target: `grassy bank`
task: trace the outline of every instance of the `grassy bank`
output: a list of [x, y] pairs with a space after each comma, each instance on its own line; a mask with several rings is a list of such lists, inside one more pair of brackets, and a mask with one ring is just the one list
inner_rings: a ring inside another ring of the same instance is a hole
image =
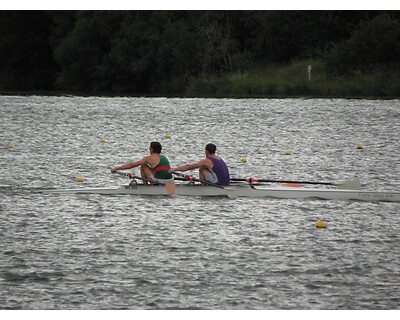
[[[393, 98], [400, 97], [400, 68], [386, 68], [378, 69], [370, 73], [355, 73], [350, 76], [344, 77], [329, 77], [326, 72], [324, 63], [320, 61], [307, 60], [303, 61], [295, 62], [290, 65], [282, 67], [273, 67], [265, 68], [261, 71], [234, 73], [222, 77], [210, 76], [202, 76], [197, 78], [192, 81], [186, 92], [188, 96], [247, 97], [285, 97], [296, 96], [341, 97], [364, 97]], [[311, 67], [311, 74], [309, 78], [308, 69], [309, 64]]]
[[[167, 97], [215, 97], [219, 98], [228, 97], [240, 98], [303, 97], [317, 97], [370, 98], [387, 99], [400, 98], [400, 66], [384, 67], [369, 73], [357, 72], [345, 77], [330, 77], [326, 71], [325, 65], [322, 61], [304, 60], [285, 66], [260, 67], [253, 71], [229, 73], [219, 77], [211, 75], [203, 75], [193, 79], [187, 87], [178, 86], [181, 92], [176, 89], [166, 88], [157, 93], [109, 92], [50, 91], [0, 91], [0, 95], [18, 94], [23, 95], [67, 95], [90, 96], [137, 96], [156, 97], [160, 96]], [[308, 68], [309, 64], [311, 68], [311, 75], [309, 79]]]

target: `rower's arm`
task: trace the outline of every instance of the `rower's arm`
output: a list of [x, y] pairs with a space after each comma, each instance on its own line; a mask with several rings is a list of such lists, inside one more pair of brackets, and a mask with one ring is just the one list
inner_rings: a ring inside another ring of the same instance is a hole
[[168, 171], [170, 172], [179, 171], [186, 171], [193, 170], [199, 168], [203, 166], [209, 167], [208, 164], [209, 159], [205, 159], [198, 162], [181, 166], [176, 168], [172, 168]]
[[118, 167], [113, 168], [112, 167], [111, 172], [115, 172], [119, 170], [125, 170], [130, 169], [136, 167], [137, 167], [146, 163], [148, 159], [147, 158], [149, 157], [144, 157], [144, 158], [138, 161], [130, 163], [125, 164]]

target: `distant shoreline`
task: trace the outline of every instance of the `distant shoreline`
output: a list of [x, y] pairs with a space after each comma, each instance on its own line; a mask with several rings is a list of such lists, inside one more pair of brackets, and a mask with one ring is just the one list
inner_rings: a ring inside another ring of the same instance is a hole
[[154, 98], [199, 99], [343, 99], [366, 100], [393, 100], [400, 99], [400, 96], [387, 97], [377, 96], [342, 96], [296, 95], [273, 95], [269, 96], [261, 95], [255, 95], [251, 96], [243, 95], [228, 95], [224, 96], [218, 95], [200, 95], [196, 96], [188, 95], [160, 94], [143, 94], [121, 93], [90, 92], [71, 92], [49, 91], [10, 91], [0, 91], [0, 96], [43, 96], [66, 97], [99, 97], [116, 98], [120, 97], [143, 98]]

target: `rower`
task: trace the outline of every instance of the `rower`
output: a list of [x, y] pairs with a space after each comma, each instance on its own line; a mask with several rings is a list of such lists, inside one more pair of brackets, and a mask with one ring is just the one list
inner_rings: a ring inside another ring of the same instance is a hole
[[199, 168], [199, 176], [201, 181], [207, 182], [211, 184], [216, 184], [222, 186], [228, 186], [230, 183], [230, 175], [229, 170], [226, 164], [223, 159], [216, 155], [216, 144], [208, 143], [205, 148], [205, 152], [206, 158], [195, 163], [188, 164], [175, 168], [170, 169], [169, 172], [180, 171], [184, 171], [193, 170]]
[[161, 155], [162, 145], [158, 142], [151, 142], [149, 148], [149, 155], [145, 156], [140, 160], [122, 165], [121, 166], [112, 168], [110, 172], [114, 173], [119, 170], [124, 170], [129, 169], [140, 166], [141, 176], [143, 179], [143, 184], [148, 185], [146, 184], [152, 183], [157, 184], [161, 184], [166, 186], [168, 193], [173, 194], [175, 193], [175, 185], [173, 175], [169, 172], [170, 168], [170, 164], [167, 156]]

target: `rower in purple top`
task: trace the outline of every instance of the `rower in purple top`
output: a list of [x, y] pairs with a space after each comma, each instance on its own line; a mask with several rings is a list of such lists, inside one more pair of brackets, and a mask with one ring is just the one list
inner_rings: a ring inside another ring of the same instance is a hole
[[210, 143], [206, 145], [205, 151], [206, 159], [201, 160], [195, 163], [185, 165], [175, 168], [171, 168], [168, 172], [193, 170], [199, 167], [199, 176], [202, 181], [223, 186], [228, 186], [230, 183], [230, 177], [229, 170], [224, 160], [219, 157], [215, 155], [216, 149], [216, 145]]

